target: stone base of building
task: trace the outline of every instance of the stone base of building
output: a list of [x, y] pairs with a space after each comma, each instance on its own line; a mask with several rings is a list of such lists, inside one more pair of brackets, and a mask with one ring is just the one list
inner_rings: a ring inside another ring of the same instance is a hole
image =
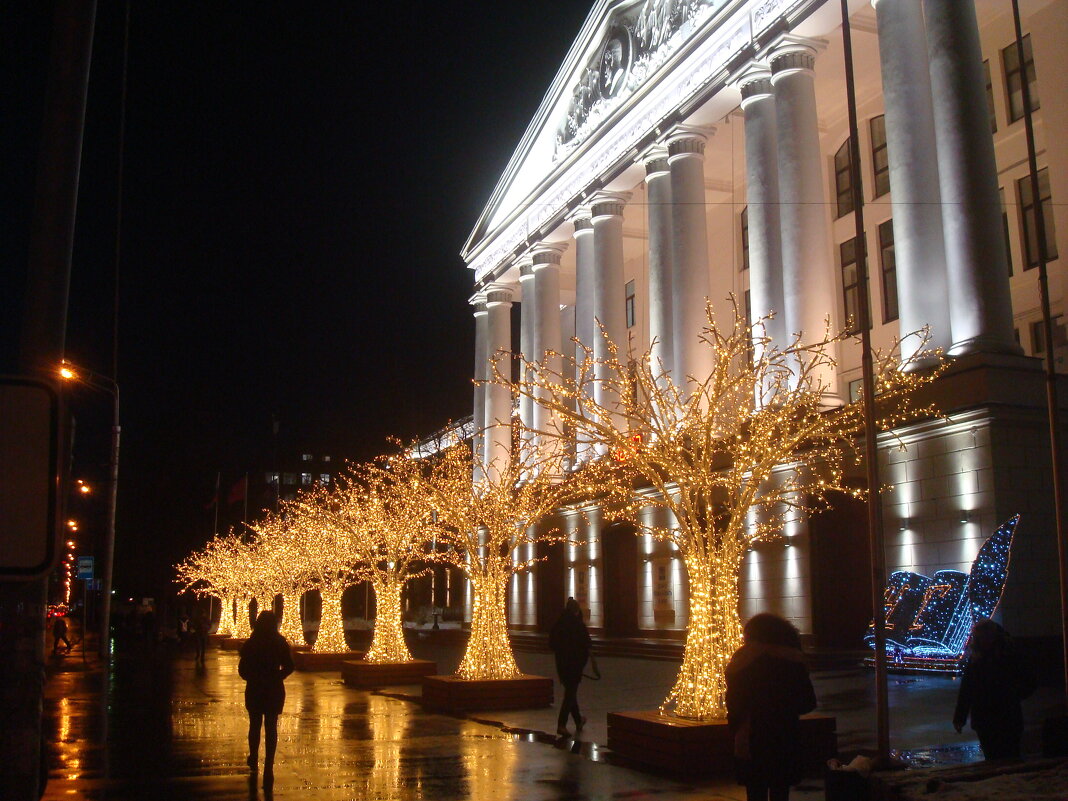
[[222, 650], [226, 650], [237, 651], [247, 642], [247, 638], [241, 638], [227, 637], [219, 641], [219, 644]]
[[457, 712], [473, 710], [507, 710], [537, 708], [551, 706], [553, 702], [553, 679], [546, 677], [525, 675], [512, 679], [490, 680], [467, 680], [453, 676], [434, 675], [423, 677], [422, 700], [425, 707], [438, 711]]
[[[663, 715], [656, 711], [628, 711], [608, 714], [608, 748], [618, 755], [649, 768], [674, 774], [696, 777], [726, 775], [732, 773], [734, 743], [725, 720], [699, 722]], [[807, 715], [801, 718], [801, 743], [805, 750], [805, 770], [807, 775], [821, 776], [826, 760], [837, 755], [836, 718], [819, 715]]]
[[416, 660], [400, 663], [371, 663], [361, 660], [351, 660], [343, 663], [341, 672], [344, 683], [348, 686], [361, 689], [414, 684], [421, 684], [424, 677], [436, 674], [437, 667], [435, 662], [424, 660]]
[[344, 663], [351, 660], [362, 659], [364, 653], [351, 651], [341, 652], [326, 652], [318, 653], [310, 651], [294, 651], [293, 656], [295, 669], [299, 671], [313, 672], [340, 671]]

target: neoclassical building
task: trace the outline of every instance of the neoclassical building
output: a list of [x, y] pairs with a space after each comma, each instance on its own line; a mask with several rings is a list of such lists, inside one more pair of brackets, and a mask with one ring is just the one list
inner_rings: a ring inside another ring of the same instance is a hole
[[[548, 349], [573, 349], [572, 336], [601, 349], [595, 319], [619, 345], [642, 353], [655, 339], [660, 359], [679, 376], [707, 371], [711, 353], [698, 342], [707, 298], [724, 313], [733, 293], [754, 317], [776, 312], [767, 332], [780, 345], [796, 332], [822, 332], [826, 316], [838, 328], [858, 319], [858, 257], [851, 183], [841, 9], [838, 0], [597, 0], [461, 252], [474, 278], [475, 378], [485, 378], [489, 356], [503, 349], [537, 359]], [[873, 341], [877, 348], [925, 325], [953, 363], [937, 390], [945, 417], [911, 426], [880, 442], [888, 568], [931, 574], [946, 567], [967, 571], [982, 541], [1011, 514], [1022, 514], [1001, 611], [1005, 624], [1018, 636], [1049, 637], [1060, 630], [1042, 368], [1044, 353], [1038, 289], [1036, 213], [1045, 214], [1057, 364], [1064, 359], [1064, 261], [1057, 259], [1057, 232], [1068, 228], [1068, 147], [1068, 0], [1020, 0], [1026, 37], [1024, 64], [1016, 55], [1010, 0], [849, 0], [859, 118], [863, 208]], [[583, 545], [551, 548], [532, 574], [515, 579], [509, 612], [516, 628], [544, 628], [566, 594], [574, 595], [588, 608], [591, 625], [615, 636], [678, 636], [686, 625], [685, 572], [669, 546], [602, 526], [594, 513], [589, 522], [558, 520]], [[870, 617], [867, 538], [862, 507], [844, 501], [833, 512], [791, 525], [781, 540], [753, 548], [743, 569], [743, 616], [765, 608], [785, 614], [821, 646], [856, 645]], [[511, 446], [512, 399], [505, 388], [475, 387], [473, 411], [478, 452], [485, 465]], [[860, 347], [844, 343], [828, 401], [855, 398], [860, 380]], [[1035, 113], [1041, 197], [1034, 197], [1028, 180], [1022, 84], [1029, 81]], [[514, 412], [538, 426], [537, 411], [522, 405]]]

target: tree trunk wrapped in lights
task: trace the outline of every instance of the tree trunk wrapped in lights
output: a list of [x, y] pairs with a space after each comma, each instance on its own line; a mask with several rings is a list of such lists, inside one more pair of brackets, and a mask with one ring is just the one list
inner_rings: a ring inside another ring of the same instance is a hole
[[365, 661], [373, 663], [396, 663], [409, 662], [412, 658], [405, 642], [402, 615], [402, 592], [405, 584], [397, 581], [389, 582], [375, 579], [372, 583], [376, 604], [376, 615], [371, 646], [365, 656]]
[[517, 555], [540, 541], [561, 541], [555, 529], [539, 531], [537, 525], [555, 510], [577, 500], [600, 496], [606, 504], [623, 495], [615, 462], [599, 461], [569, 475], [564, 469], [564, 451], [553, 443], [541, 448], [529, 443], [517, 449], [503, 465], [500, 460], [476, 480], [469, 447], [456, 442], [428, 461], [421, 489], [436, 514], [437, 542], [449, 549], [435, 554], [435, 559], [455, 565], [469, 579], [472, 595], [472, 621], [468, 645], [457, 675], [468, 680], [510, 679], [519, 676], [507, 631], [506, 594], [511, 577], [530, 568], [538, 559], [521, 560]]
[[345, 587], [332, 586], [320, 586], [322, 608], [317, 638], [312, 650], [316, 653], [339, 653], [349, 650], [345, 639], [342, 610], [342, 597]]
[[250, 618], [250, 607], [252, 596], [245, 594], [241, 594], [237, 596], [237, 609], [235, 617], [234, 637], [240, 639], [246, 639], [250, 637], [252, 632], [252, 628]]
[[291, 591], [282, 593], [282, 618], [279, 631], [291, 644], [302, 644], [304, 640], [304, 632], [300, 609], [301, 592]]
[[232, 637], [234, 629], [233, 598], [228, 594], [220, 597], [221, 608], [219, 624], [216, 633], [223, 636]]
[[238, 624], [233, 613], [233, 604], [248, 588], [248, 563], [249, 545], [231, 531], [228, 535], [215, 537], [200, 550], [193, 553], [176, 566], [176, 583], [201, 596], [208, 595], [221, 598], [220, 624], [217, 633], [227, 636], [248, 636], [239, 634]]
[[[732, 298], [733, 311], [728, 326], [721, 326], [709, 306], [708, 323], [700, 338], [714, 353], [713, 369], [708, 376], [672, 377], [649, 351], [633, 360], [621, 359], [610, 341], [608, 358], [596, 361], [587, 342], [583, 359], [563, 356], [564, 368], [553, 368], [554, 360], [527, 364], [528, 380], [517, 385], [495, 368], [492, 380], [545, 407], [554, 423], [536, 434], [568, 443], [573, 435], [621, 466], [652, 491], [633, 496], [621, 512], [639, 531], [676, 546], [689, 578], [689, 620], [683, 665], [661, 711], [700, 721], [725, 716], [725, 664], [741, 642], [738, 579], [745, 552], [754, 544], [781, 536], [784, 521], [826, 509], [831, 491], [862, 495], [843, 481], [846, 465], [862, 458], [853, 445], [864, 429], [861, 400], [838, 406], [827, 405], [821, 376], [834, 374], [834, 351], [847, 334], [826, 332], [811, 344], [797, 339], [781, 351], [764, 335], [763, 319], [749, 326]], [[925, 331], [918, 333], [921, 344], [903, 364], [899, 344], [875, 357], [880, 431], [935, 412], [915, 402], [915, 390], [934, 379], [936, 371], [913, 370], [931, 359]], [[651, 507], [667, 509], [672, 523], [654, 526], [642, 510]], [[604, 382], [600, 393], [592, 392], [591, 383]], [[596, 396], [613, 400], [597, 403]]]

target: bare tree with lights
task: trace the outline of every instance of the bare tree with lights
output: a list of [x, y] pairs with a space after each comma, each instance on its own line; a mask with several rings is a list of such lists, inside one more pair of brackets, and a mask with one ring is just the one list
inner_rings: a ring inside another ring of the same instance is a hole
[[[677, 383], [649, 351], [634, 360], [621, 359], [610, 341], [608, 359], [596, 360], [588, 346], [582, 359], [563, 357], [563, 368], [553, 367], [553, 360], [528, 364], [530, 379], [517, 385], [495, 368], [493, 380], [544, 406], [554, 423], [536, 434], [567, 441], [572, 430], [591, 448], [593, 462], [618, 462], [653, 492], [633, 496], [620, 512], [641, 532], [676, 546], [689, 579], [689, 620], [683, 665], [660, 711], [699, 721], [725, 717], [725, 666], [741, 642], [739, 575], [745, 552], [756, 543], [779, 537], [785, 520], [827, 509], [831, 492], [862, 494], [844, 482], [846, 466], [861, 459], [854, 443], [864, 427], [862, 402], [827, 406], [822, 376], [833, 375], [835, 347], [849, 335], [829, 333], [808, 344], [796, 339], [785, 349], [777, 349], [764, 333], [763, 319], [750, 326], [732, 298], [733, 312], [723, 326], [708, 306], [708, 324], [700, 339], [715, 353], [712, 373]], [[878, 428], [885, 431], [934, 411], [914, 403], [914, 390], [933, 379], [934, 373], [907, 370], [931, 355], [921, 332], [922, 347], [908, 349], [916, 355], [903, 364], [899, 345], [876, 358]], [[670, 524], [652, 524], [639, 510], [651, 507], [666, 509]], [[591, 386], [601, 382], [599, 403]]]
[[262, 520], [247, 525], [255, 534], [252, 562], [256, 564], [260, 580], [260, 595], [273, 600], [276, 595], [282, 595], [283, 611], [279, 631], [289, 642], [297, 644], [303, 643], [304, 636], [300, 608], [300, 598], [310, 587], [306, 571], [301, 568], [301, 561], [297, 556], [302, 531], [295, 526], [292, 515], [287, 515], [287, 508], [281, 513], [268, 515]]
[[419, 564], [426, 561], [430, 510], [419, 492], [418, 474], [404, 468], [405, 458], [399, 458], [350, 468], [347, 474], [340, 476], [334, 487], [303, 496], [299, 504], [301, 518], [312, 526], [333, 530], [348, 543], [356, 568], [355, 578], [369, 581], [375, 596], [376, 612], [371, 646], [364, 658], [371, 663], [402, 663], [413, 661], [404, 639], [402, 608], [402, 593], [408, 581], [424, 574]]
[[217, 597], [221, 603], [221, 612], [217, 633], [224, 636], [236, 636], [237, 625], [233, 611], [236, 599], [243, 590], [240, 565], [243, 550], [238, 539], [231, 533], [224, 536], [217, 536], [207, 543], [204, 548], [191, 554], [182, 562], [176, 566], [176, 583], [200, 596]]
[[605, 505], [624, 486], [610, 477], [616, 470], [608, 463], [591, 464], [574, 473], [565, 473], [563, 452], [558, 448], [517, 447], [508, 460], [498, 459], [493, 469], [475, 479], [471, 451], [467, 445], [457, 442], [426, 462], [420, 490], [436, 514], [438, 544], [446, 547], [434, 557], [460, 569], [470, 581], [472, 595], [471, 630], [466, 651], [456, 675], [469, 680], [509, 679], [520, 675], [508, 636], [506, 599], [510, 577], [527, 569], [539, 559], [521, 556], [531, 553], [536, 542], [563, 540], [556, 529], [543, 529], [537, 525], [570, 502], [601, 496]]

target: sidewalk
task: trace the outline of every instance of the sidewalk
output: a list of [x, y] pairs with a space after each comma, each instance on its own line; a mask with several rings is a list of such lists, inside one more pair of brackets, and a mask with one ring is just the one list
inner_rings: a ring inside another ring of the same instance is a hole
[[[605, 748], [607, 711], [656, 707], [669, 689], [676, 664], [614, 657], [599, 658], [603, 681], [583, 683], [579, 696], [589, 723], [580, 743], [554, 738], [556, 711], [550, 709], [472, 714], [471, 719], [429, 714], [403, 696], [419, 695], [417, 688], [404, 687], [373, 694], [346, 688], [335, 674], [294, 674], [287, 682], [288, 700], [282, 717], [273, 796], [249, 784], [245, 758], [246, 719], [235, 653], [210, 650], [206, 668], [195, 668], [192, 655], [164, 645], [151, 651], [136, 644], [115, 659], [108, 715], [103, 714], [103, 671], [58, 670], [48, 681], [45, 720], [53, 766], [45, 799], [110, 799], [305, 799], [309, 801], [353, 799], [482, 799], [486, 801], [624, 798], [693, 799], [742, 799], [745, 791], [728, 780], [693, 783], [649, 774], [618, 763]], [[957, 685], [951, 680], [909, 677], [891, 685], [895, 746], [916, 750], [920, 759], [951, 763], [978, 757], [972, 737], [955, 735], [948, 722]], [[871, 675], [860, 670], [815, 675], [822, 711], [839, 716], [839, 741], [844, 752], [872, 742]], [[454, 670], [461, 656], [460, 647], [416, 640], [414, 656], [435, 659], [442, 673]], [[523, 671], [553, 676], [549, 654], [521, 653], [516, 656]], [[1027, 705], [1028, 719], [1037, 723], [1054, 693], [1043, 691]], [[807, 781], [792, 799], [822, 799], [822, 781]]]

